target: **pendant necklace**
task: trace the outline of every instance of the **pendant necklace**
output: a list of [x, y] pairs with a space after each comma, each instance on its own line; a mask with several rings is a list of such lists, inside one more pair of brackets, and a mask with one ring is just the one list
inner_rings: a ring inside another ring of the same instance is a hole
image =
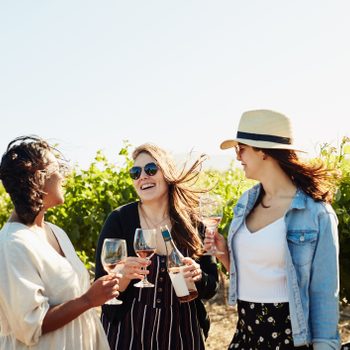
[[266, 209], [271, 207], [271, 205], [266, 205], [264, 204], [262, 198], [260, 202], [260, 203], [262, 207]]
[[143, 216], [148, 227], [149, 228], [151, 228], [149, 224], [149, 221], [153, 226], [153, 228], [158, 228], [159, 225], [163, 223], [163, 222], [169, 218], [169, 215], [167, 215], [160, 221], [156, 223], [155, 223], [149, 218], [141, 204], [140, 203], [140, 208]]

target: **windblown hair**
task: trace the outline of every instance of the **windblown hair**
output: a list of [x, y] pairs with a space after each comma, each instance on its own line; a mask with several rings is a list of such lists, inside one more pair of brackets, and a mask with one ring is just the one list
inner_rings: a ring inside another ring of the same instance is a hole
[[164, 150], [153, 144], [148, 143], [138, 146], [133, 152], [131, 157], [135, 160], [140, 153], [148, 153], [156, 162], [161, 170], [166, 181], [169, 187], [168, 201], [169, 207], [169, 214], [172, 226], [173, 239], [179, 247], [186, 248], [191, 256], [196, 257], [202, 254], [202, 241], [198, 234], [198, 230], [200, 223], [200, 219], [198, 214], [199, 200], [200, 194], [207, 191], [200, 189], [195, 189], [194, 186], [198, 178], [202, 168], [202, 164], [208, 157], [204, 154], [200, 155], [196, 161], [188, 168], [187, 161], [179, 172], [172, 157]]
[[47, 142], [36, 136], [21, 136], [11, 141], [2, 157], [0, 167], [0, 178], [7, 193], [9, 194], [18, 216], [22, 223], [27, 224], [32, 224], [40, 211], [43, 207], [43, 198], [44, 194], [43, 190], [45, 182], [45, 169], [48, 163], [47, 157], [47, 153], [54, 150]]
[[315, 200], [330, 203], [332, 202], [336, 187], [336, 183], [339, 175], [335, 169], [328, 169], [320, 159], [317, 163], [305, 162], [300, 160], [295, 151], [282, 149], [259, 149], [263, 152], [276, 160], [282, 169], [297, 187], [301, 188], [304, 192]]

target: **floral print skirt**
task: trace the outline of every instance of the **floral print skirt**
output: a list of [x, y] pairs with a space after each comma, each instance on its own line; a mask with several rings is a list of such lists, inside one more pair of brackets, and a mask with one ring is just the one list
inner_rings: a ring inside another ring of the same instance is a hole
[[291, 324], [289, 313], [289, 303], [255, 303], [238, 300], [238, 319], [236, 331], [228, 349], [250, 350], [265, 349], [283, 350], [296, 349], [298, 350], [313, 349], [312, 345], [308, 346], [294, 347]]

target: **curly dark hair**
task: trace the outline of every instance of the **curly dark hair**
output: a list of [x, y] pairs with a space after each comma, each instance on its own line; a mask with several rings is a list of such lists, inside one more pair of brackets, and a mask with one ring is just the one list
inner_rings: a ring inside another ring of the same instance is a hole
[[2, 157], [0, 167], [0, 178], [6, 191], [10, 196], [16, 212], [21, 222], [25, 224], [32, 224], [40, 211], [43, 207], [43, 198], [44, 194], [43, 189], [46, 175], [45, 170], [48, 164], [47, 153], [52, 151], [55, 155], [55, 148], [51, 147], [46, 141], [36, 136], [20, 136], [9, 143], [6, 151]]

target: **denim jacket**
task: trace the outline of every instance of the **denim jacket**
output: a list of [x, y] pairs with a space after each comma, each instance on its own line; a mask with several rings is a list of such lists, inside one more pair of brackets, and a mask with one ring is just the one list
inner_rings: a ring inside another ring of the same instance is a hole
[[[294, 345], [299, 346], [312, 343], [315, 350], [321, 350], [340, 349], [340, 339], [338, 331], [339, 311], [339, 270], [338, 257], [339, 247], [338, 242], [337, 217], [331, 206], [323, 202], [316, 202], [300, 189], [298, 189], [285, 216], [285, 221], [287, 229], [286, 262], [287, 286]], [[234, 217], [231, 223], [228, 238], [228, 242], [230, 258], [230, 280], [229, 303], [233, 305], [237, 303], [237, 272], [232, 242], [234, 236], [255, 204], [261, 188], [260, 183], [243, 194], [234, 209]]]

